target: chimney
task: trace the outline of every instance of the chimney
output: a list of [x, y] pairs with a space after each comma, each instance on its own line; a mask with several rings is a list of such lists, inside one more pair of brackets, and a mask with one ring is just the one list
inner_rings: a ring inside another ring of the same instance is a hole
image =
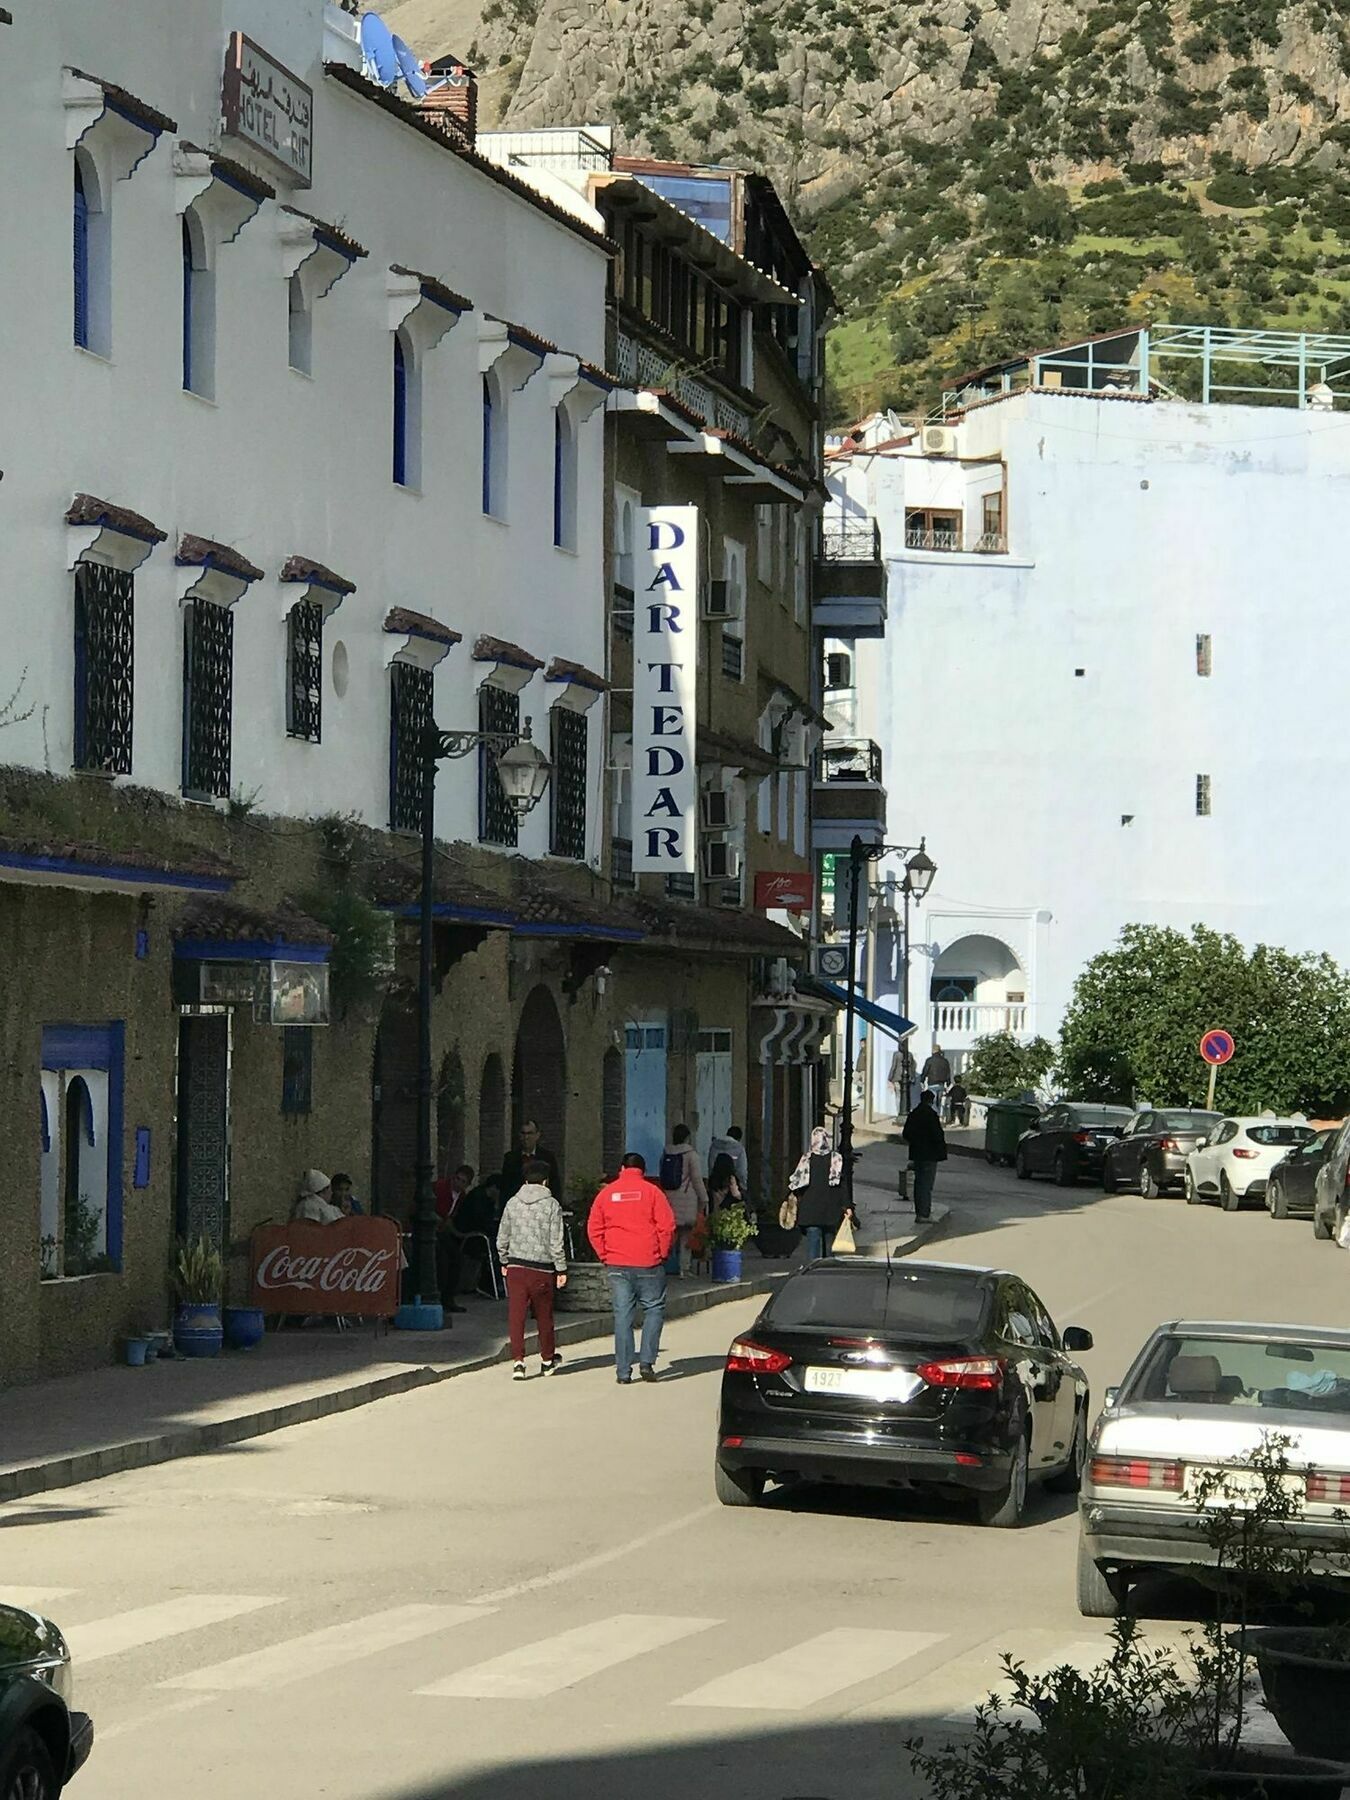
[[448, 135], [458, 135], [471, 146], [476, 142], [477, 116], [477, 85], [473, 71], [453, 57], [446, 57], [432, 65], [431, 76], [443, 82], [419, 102], [419, 111]]

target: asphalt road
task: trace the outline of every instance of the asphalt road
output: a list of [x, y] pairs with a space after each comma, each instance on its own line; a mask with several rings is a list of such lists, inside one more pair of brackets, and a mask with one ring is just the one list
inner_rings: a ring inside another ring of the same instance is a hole
[[[996, 1679], [1002, 1650], [1042, 1663], [1089, 1660], [1105, 1632], [1075, 1611], [1073, 1504], [1039, 1498], [1020, 1532], [982, 1531], [961, 1514], [853, 1492], [794, 1490], [753, 1511], [724, 1510], [712, 1502], [710, 1468], [718, 1372], [727, 1341], [754, 1316], [751, 1305], [706, 1313], [670, 1329], [667, 1381], [620, 1394], [597, 1347], [583, 1346], [560, 1377], [514, 1385], [499, 1368], [229, 1449], [0, 1508], [2, 1591], [42, 1605], [67, 1628], [99, 1737], [75, 1800], [239, 1800], [252, 1794], [342, 1800], [747, 1800], [907, 1800], [905, 1738], [968, 1712]], [[978, 1163], [950, 1162], [939, 1186], [954, 1215], [935, 1256], [1014, 1267], [1037, 1287], [1060, 1323], [1089, 1325], [1098, 1345], [1086, 1359], [1098, 1390], [1117, 1377], [1150, 1326], [1175, 1313], [1343, 1322], [1350, 1261], [1300, 1222], [1017, 1182]], [[868, 1153], [872, 1173], [894, 1166], [885, 1150]]]

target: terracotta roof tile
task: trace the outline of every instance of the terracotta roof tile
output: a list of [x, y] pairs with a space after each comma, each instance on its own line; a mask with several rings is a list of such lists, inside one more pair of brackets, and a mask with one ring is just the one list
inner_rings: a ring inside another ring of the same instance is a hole
[[[464, 875], [443, 852], [437, 855], [433, 884], [433, 900], [436, 905], [482, 914], [491, 914], [509, 923], [516, 911], [510, 900]], [[378, 906], [401, 910], [417, 906], [420, 893], [420, 867], [391, 858], [374, 869], [371, 885], [371, 897]]]
[[183, 150], [207, 157], [215, 171], [260, 200], [275, 198], [276, 189], [246, 165], [234, 159], [226, 157], [183, 139], [179, 144]]
[[353, 258], [365, 258], [369, 253], [360, 243], [340, 229], [294, 206], [281, 205], [279, 211], [299, 219], [312, 226], [318, 234], [331, 241]]
[[287, 900], [265, 911], [230, 900], [211, 900], [189, 903], [174, 925], [172, 934], [175, 941], [190, 939], [215, 939], [232, 942], [280, 942], [301, 945], [329, 945], [334, 941], [332, 932]]
[[513, 858], [510, 865], [513, 879], [513, 904], [522, 925], [534, 928], [537, 935], [545, 935], [545, 927], [556, 926], [572, 937], [590, 937], [593, 941], [632, 942], [642, 938], [645, 924], [631, 903], [619, 901], [598, 893], [584, 894], [558, 874], [524, 858]]
[[543, 355], [560, 353], [558, 345], [525, 327], [511, 321], [492, 314], [485, 314], [495, 322], [506, 326], [510, 336], [538, 354]]
[[384, 631], [392, 634], [423, 637], [451, 645], [461, 642], [463, 634], [429, 616], [404, 608], [392, 608], [386, 615], [383, 626]]
[[436, 278], [405, 265], [391, 265], [392, 272], [418, 280], [425, 295], [446, 309], [462, 313], [474, 310], [472, 302]]
[[554, 656], [545, 673], [545, 680], [549, 682], [570, 683], [591, 688], [598, 692], [607, 692], [611, 684], [604, 678], [582, 665]]
[[214, 566], [245, 581], [252, 582], [263, 578], [264, 571], [229, 546], [192, 534], [184, 534], [180, 537], [175, 559], [180, 566]]
[[791, 931], [758, 914], [737, 908], [710, 907], [637, 895], [633, 907], [647, 927], [650, 943], [702, 945], [734, 953], [738, 950], [759, 954], [805, 955], [808, 946]]
[[166, 540], [167, 533], [136, 512], [87, 494], [75, 494], [64, 520], [69, 524], [79, 526], [103, 526], [146, 542], [159, 543]]
[[533, 671], [544, 668], [542, 660], [516, 644], [487, 635], [480, 635], [475, 642], [472, 654], [475, 661], [502, 663]]
[[279, 579], [284, 583], [302, 583], [322, 586], [345, 596], [355, 592], [355, 583], [339, 575], [324, 565], [304, 557], [293, 555], [283, 564]]
[[[70, 73], [78, 78], [92, 83], [102, 89], [106, 100], [135, 121], [156, 132], [177, 131], [177, 121], [133, 95], [127, 90], [98, 76], [71, 66]], [[12, 22], [7, 12], [5, 22]]]
[[57, 838], [52, 839], [5, 835], [0, 837], [0, 856], [26, 857], [85, 865], [95, 874], [101, 869], [134, 869], [166, 874], [194, 876], [228, 882], [236, 881], [241, 870], [195, 845], [184, 845], [169, 856], [143, 849], [125, 850], [90, 842]]

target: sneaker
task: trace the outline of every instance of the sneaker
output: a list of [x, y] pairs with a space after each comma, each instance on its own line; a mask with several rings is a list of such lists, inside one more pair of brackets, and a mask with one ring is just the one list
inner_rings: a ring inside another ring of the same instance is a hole
[[551, 1360], [546, 1362], [541, 1360], [541, 1374], [548, 1376], [556, 1374], [562, 1366], [563, 1359], [560, 1354], [555, 1354]]
[[623, 1374], [618, 1374], [615, 1379], [619, 1385], [631, 1385], [631, 1375]]
[[522, 1381], [527, 1378], [527, 1373], [524, 1361], [514, 1363], [512, 1375], [513, 1380]]
[[655, 1382], [660, 1379], [653, 1365], [644, 1364], [639, 1366], [639, 1373], [643, 1382]]

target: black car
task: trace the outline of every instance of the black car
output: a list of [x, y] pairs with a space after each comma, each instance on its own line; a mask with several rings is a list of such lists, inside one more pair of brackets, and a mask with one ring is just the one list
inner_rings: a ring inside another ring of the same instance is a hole
[[1015, 1167], [1019, 1180], [1041, 1175], [1052, 1177], [1060, 1186], [1071, 1186], [1084, 1176], [1100, 1177], [1105, 1149], [1116, 1140], [1133, 1115], [1129, 1109], [1116, 1106], [1061, 1102], [1049, 1107], [1019, 1140], [1015, 1156]]
[[747, 1333], [731, 1346], [723, 1376], [715, 1469], [716, 1493], [724, 1505], [754, 1505], [769, 1480], [799, 1479], [927, 1490], [947, 1497], [973, 1496], [982, 1524], [1017, 1526], [1033, 1479], [1063, 1493], [1077, 1491], [1090, 1421], [1088, 1380], [1070, 1353], [1091, 1349], [1091, 1334], [1072, 1327], [1061, 1337], [1040, 1299], [1011, 1273], [960, 1265], [861, 1258], [817, 1260], [784, 1281]]
[[1187, 1155], [1220, 1122], [1222, 1114], [1191, 1109], [1142, 1110], [1130, 1120], [1120, 1138], [1106, 1146], [1102, 1162], [1101, 1181], [1104, 1191], [1111, 1193], [1122, 1187], [1136, 1187], [1145, 1198], [1183, 1188]]
[[1268, 1178], [1265, 1197], [1268, 1210], [1273, 1218], [1312, 1217], [1315, 1209], [1316, 1179], [1338, 1130], [1335, 1126], [1318, 1131], [1314, 1137], [1292, 1148], [1284, 1158], [1273, 1167]]
[[71, 1710], [71, 1670], [69, 1652], [60, 1631], [50, 1620], [21, 1608], [0, 1604], [0, 1800], [55, 1800], [89, 1755], [94, 1731], [88, 1715]]

